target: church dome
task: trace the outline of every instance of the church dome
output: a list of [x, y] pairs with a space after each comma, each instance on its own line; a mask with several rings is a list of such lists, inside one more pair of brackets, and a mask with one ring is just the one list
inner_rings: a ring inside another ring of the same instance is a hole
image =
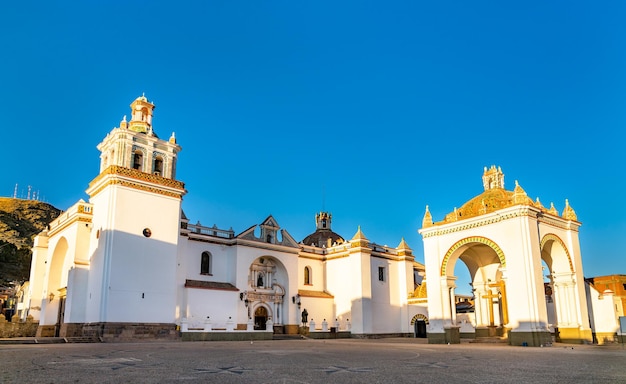
[[330, 230], [326, 229], [317, 229], [316, 231], [310, 234], [302, 240], [302, 243], [306, 245], [311, 245], [319, 247], [324, 247], [328, 246], [329, 242], [328, 240], [330, 239], [330, 245], [335, 243], [339, 244], [344, 242], [344, 239], [338, 234]]
[[[461, 206], [456, 212], [458, 219], [468, 218], [489, 212], [508, 207], [513, 205], [513, 191], [508, 191], [502, 188], [494, 188], [486, 191], [471, 199]], [[452, 212], [445, 216], [447, 217], [455, 214], [455, 212]]]
[[301, 243], [305, 245], [310, 245], [318, 247], [328, 247], [334, 244], [340, 244], [346, 241], [339, 235], [331, 230], [331, 225], [332, 215], [326, 212], [321, 212], [315, 216], [316, 220], [316, 231], [310, 234], [303, 239]]
[[508, 191], [504, 189], [504, 175], [499, 167], [492, 166], [489, 170], [485, 168], [483, 176], [484, 192], [466, 202], [461, 207], [446, 215], [443, 222], [448, 222], [455, 221], [477, 216], [515, 205], [520, 205], [540, 206], [539, 202], [535, 203], [526, 193], [516, 180], [514, 191]]

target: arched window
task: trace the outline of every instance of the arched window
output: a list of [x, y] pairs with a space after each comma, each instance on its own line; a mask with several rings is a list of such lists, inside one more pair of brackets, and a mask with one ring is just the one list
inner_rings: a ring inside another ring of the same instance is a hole
[[137, 150], [133, 155], [133, 164], [132, 168], [137, 170], [142, 171], [143, 155], [143, 153], [139, 150]]
[[311, 268], [308, 266], [304, 268], [304, 284], [307, 285], [311, 285]]
[[206, 251], [202, 253], [201, 258], [201, 274], [210, 275], [211, 275], [211, 255], [210, 253]]
[[153, 174], [161, 176], [163, 175], [163, 158], [160, 156], [158, 156], [154, 159]]

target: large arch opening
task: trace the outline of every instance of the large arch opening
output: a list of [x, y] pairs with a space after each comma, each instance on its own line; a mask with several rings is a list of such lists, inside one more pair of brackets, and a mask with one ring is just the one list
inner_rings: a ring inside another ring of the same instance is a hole
[[[459, 241], [452, 246], [445, 255], [441, 268], [442, 276], [447, 277], [447, 291], [449, 295], [451, 324], [459, 327], [461, 337], [502, 336], [506, 335], [508, 320], [508, 313], [506, 291], [506, 282], [502, 275], [506, 265], [505, 255], [496, 243], [484, 237], [470, 237]], [[462, 294], [468, 291], [466, 287], [459, 287], [458, 284], [466, 284], [468, 279], [471, 294]], [[459, 280], [459, 275], [465, 275], [464, 282]]]
[[55, 336], [59, 336], [61, 325], [64, 321], [65, 303], [65, 289], [67, 285], [67, 269], [66, 262], [69, 246], [65, 237], [61, 237], [54, 248], [50, 262], [50, 266], [45, 300], [47, 300], [45, 312], [45, 319], [43, 324], [48, 325], [54, 324], [54, 332]]
[[546, 234], [541, 241], [541, 253], [544, 281], [544, 286], [549, 327], [551, 333], [558, 333], [558, 327], [571, 327], [577, 325], [577, 320], [573, 314], [572, 308], [575, 308], [575, 278], [574, 269], [570, 254], [564, 242], [557, 236], [553, 234]]

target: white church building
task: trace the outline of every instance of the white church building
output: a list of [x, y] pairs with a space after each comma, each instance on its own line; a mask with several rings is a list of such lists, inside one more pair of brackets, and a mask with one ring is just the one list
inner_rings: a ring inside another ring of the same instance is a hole
[[302, 326], [311, 331], [331, 329], [357, 335], [405, 335], [414, 333], [415, 319], [426, 319], [426, 303], [409, 306], [408, 302], [423, 274], [424, 266], [415, 261], [411, 250], [403, 239], [396, 248], [378, 245], [368, 240], [360, 229], [348, 240], [331, 230], [332, 215], [324, 211], [315, 215], [316, 227], [314, 232], [301, 241], [294, 239], [272, 216], [238, 234], [232, 230], [191, 224], [181, 209], [185, 186], [175, 178], [180, 148], [173, 134], [167, 141], [158, 138], [152, 127], [154, 105], [142, 96], [133, 101], [131, 118], [112, 130], [97, 147], [101, 153], [100, 172], [88, 186], [89, 202], [80, 201], [66, 211], [35, 239], [31, 271], [29, 313], [39, 323], [38, 336], [68, 336], [96, 335], [108, 339], [175, 337], [181, 331], [201, 330], [242, 332], [269, 331], [273, 333], [297, 334]]
[[[159, 338], [210, 339], [244, 339], [275, 334], [341, 335], [351, 337], [410, 336], [427, 337], [430, 343], [459, 343], [461, 338], [501, 337], [514, 345], [545, 346], [554, 340], [578, 343], [613, 339], [618, 329], [612, 292], [599, 292], [584, 282], [578, 232], [581, 224], [567, 200], [562, 214], [529, 198], [517, 182], [514, 191], [504, 190], [504, 174], [499, 167], [484, 168], [483, 192], [449, 214], [442, 221], [434, 222], [427, 207], [420, 232], [424, 241], [425, 266], [417, 262], [403, 238], [395, 249], [369, 241], [359, 227], [349, 239], [332, 231], [332, 214], [323, 211], [315, 215], [315, 231], [302, 240], [295, 239], [271, 216], [238, 234], [231, 230], [192, 224], [180, 207], [186, 191], [183, 183], [175, 178], [180, 148], [173, 133], [168, 140], [159, 139], [152, 127], [154, 105], [143, 96], [131, 102], [131, 120], [123, 119], [96, 148], [101, 152], [99, 173], [88, 186], [89, 203], [81, 200], [58, 217], [35, 239], [29, 284], [23, 300], [28, 314], [39, 322], [37, 336], [97, 336], [107, 340]], [[458, 311], [454, 267], [459, 261], [465, 264], [471, 277], [473, 312]]]

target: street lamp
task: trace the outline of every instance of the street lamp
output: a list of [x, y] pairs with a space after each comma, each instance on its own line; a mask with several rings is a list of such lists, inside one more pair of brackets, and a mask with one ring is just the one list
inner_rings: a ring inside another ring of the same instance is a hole
[[249, 303], [249, 301], [247, 297], [247, 291], [244, 291], [240, 293], [240, 300], [244, 302], [245, 307], [248, 307]]

